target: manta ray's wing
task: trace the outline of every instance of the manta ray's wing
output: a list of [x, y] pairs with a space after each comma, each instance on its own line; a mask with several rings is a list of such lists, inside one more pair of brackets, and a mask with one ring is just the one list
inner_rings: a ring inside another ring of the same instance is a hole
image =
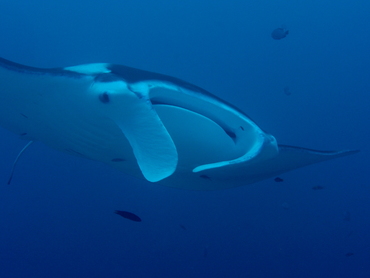
[[[349, 155], [354, 154], [360, 152], [357, 150], [352, 150], [330, 151], [321, 151], [298, 147], [283, 145], [279, 145], [279, 154], [276, 158], [271, 161], [271, 172], [272, 174], [274, 171], [276, 176], [279, 172], [286, 172], [298, 168], [324, 161]], [[274, 168], [272, 165], [276, 165]]]
[[0, 125], [20, 135], [23, 139], [42, 142], [61, 151], [110, 164], [126, 164], [122, 167], [125, 172], [132, 173], [137, 176], [143, 176], [148, 180], [154, 182], [162, 179], [170, 175], [175, 171], [177, 164], [177, 155], [176, 148], [171, 138], [146, 95], [131, 91], [124, 80], [117, 78], [108, 81], [104, 79], [106, 73], [110, 77], [109, 73], [104, 64], [97, 64], [59, 69], [41, 69], [24, 66], [0, 58]]

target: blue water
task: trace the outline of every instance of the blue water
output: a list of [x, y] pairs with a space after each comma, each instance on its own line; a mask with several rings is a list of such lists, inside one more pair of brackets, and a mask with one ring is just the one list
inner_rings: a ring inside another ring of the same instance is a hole
[[[33, 144], [20, 160], [11, 186], [6, 185], [12, 163], [25, 142], [4, 129], [0, 130], [0, 243], [0, 277], [305, 277], [370, 277], [370, 190], [369, 186], [370, 92], [370, 2], [365, 0], [257, 1], [175, 1], [171, 0], [99, 1], [1, 0], [0, 5], [0, 56], [19, 63], [39, 67], [59, 67], [95, 62], [110, 62], [175, 76], [193, 83], [236, 105], [281, 143], [323, 150], [360, 149], [358, 154], [296, 170], [282, 175], [284, 182], [276, 183], [273, 179], [242, 187], [222, 191], [200, 192], [173, 189], [137, 180], [99, 163], [70, 156], [50, 149], [40, 143]], [[130, 211], [140, 216], [143, 222], [132, 222], [113, 213], [117, 209]], [[289, 35], [281, 40], [273, 40], [270, 33], [282, 25], [289, 29]], [[323, 190], [312, 190], [313, 186], [323, 186]], [[286, 86], [291, 94], [285, 95]]]

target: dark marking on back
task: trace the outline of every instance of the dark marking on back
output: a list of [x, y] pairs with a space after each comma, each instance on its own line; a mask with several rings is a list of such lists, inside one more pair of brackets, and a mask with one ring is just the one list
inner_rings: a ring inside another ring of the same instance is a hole
[[207, 180], [211, 180], [211, 178], [209, 176], [205, 175], [200, 175], [200, 178], [207, 179]]
[[240, 128], [243, 132], [244, 130], [243, 126], [240, 126]]
[[197, 86], [177, 78], [170, 76], [162, 74], [151, 72], [130, 67], [127, 66], [110, 64], [108, 67], [109, 70], [111, 70], [112, 74], [116, 74], [118, 76], [122, 79], [129, 83], [135, 83], [143, 81], [153, 81], [157, 80], [171, 83], [184, 88], [197, 92], [205, 94], [212, 96], [209, 92]]
[[119, 158], [114, 158], [110, 161], [115, 162], [121, 162], [125, 161], [125, 159]]
[[105, 93], [99, 94], [99, 100], [103, 103], [108, 103], [110, 101], [109, 96], [107, 92], [103, 92]]
[[243, 111], [231, 104], [215, 96], [206, 90], [195, 85], [175, 77], [170, 76], [138, 69], [126, 66], [120, 65], [111, 64], [107, 66], [107, 70], [111, 70], [111, 74], [113, 74], [117, 76], [128, 83], [132, 84], [144, 81], [148, 81], [148, 83], [159, 81], [162, 83], [170, 83], [184, 89], [187, 89], [193, 92], [196, 97], [198, 93], [205, 95], [213, 100], [217, 103], [226, 105], [231, 108], [243, 115], [249, 118]]

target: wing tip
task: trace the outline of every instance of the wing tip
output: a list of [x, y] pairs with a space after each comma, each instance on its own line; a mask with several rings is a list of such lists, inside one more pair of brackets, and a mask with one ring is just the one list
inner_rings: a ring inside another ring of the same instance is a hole
[[355, 154], [359, 152], [361, 151], [357, 149], [353, 150], [342, 150], [336, 151], [338, 150], [332, 151], [328, 151], [316, 150], [307, 148], [292, 146], [286, 145], [282, 145], [278, 144], [279, 150], [288, 151], [297, 151], [308, 152], [314, 154], [324, 155], [331, 156], [343, 156]]

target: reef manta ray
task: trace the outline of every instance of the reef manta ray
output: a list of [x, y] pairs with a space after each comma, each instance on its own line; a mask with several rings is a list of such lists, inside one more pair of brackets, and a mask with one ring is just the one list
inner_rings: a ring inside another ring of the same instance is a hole
[[278, 144], [273, 136], [266, 133], [239, 109], [214, 96], [205, 90], [182, 80], [172, 77], [115, 64], [99, 63], [52, 69], [42, 69], [22, 65], [0, 58], [0, 125], [29, 141], [40, 141], [57, 150], [82, 157], [106, 163], [128, 174], [167, 186], [187, 189], [206, 190], [229, 188], [248, 184], [272, 177], [290, 170], [318, 162], [351, 154], [357, 151], [319, 151]]

